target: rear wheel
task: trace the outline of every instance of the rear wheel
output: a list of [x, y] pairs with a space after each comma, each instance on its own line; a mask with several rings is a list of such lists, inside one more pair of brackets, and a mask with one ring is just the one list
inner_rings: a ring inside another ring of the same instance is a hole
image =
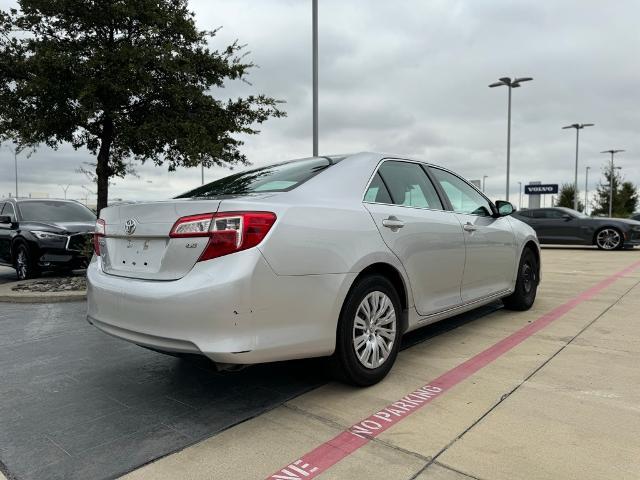
[[503, 303], [507, 309], [521, 311], [528, 310], [533, 304], [536, 297], [539, 280], [539, 263], [536, 255], [530, 248], [526, 248], [521, 257], [515, 289], [510, 296], [503, 298]]
[[31, 253], [26, 245], [20, 244], [17, 248], [15, 259], [15, 267], [17, 276], [19, 280], [24, 280], [37, 277], [40, 273]]
[[623, 239], [622, 235], [620, 231], [614, 228], [610, 227], [606, 227], [599, 230], [596, 234], [595, 239], [595, 243], [598, 248], [604, 250], [612, 250], [621, 249], [623, 246]]
[[353, 288], [344, 303], [338, 324], [336, 350], [331, 359], [334, 372], [342, 380], [358, 386], [367, 386], [375, 384], [384, 378], [390, 370], [397, 356], [401, 335], [401, 318], [402, 312], [397, 292], [389, 280], [379, 275], [373, 275], [362, 278]]

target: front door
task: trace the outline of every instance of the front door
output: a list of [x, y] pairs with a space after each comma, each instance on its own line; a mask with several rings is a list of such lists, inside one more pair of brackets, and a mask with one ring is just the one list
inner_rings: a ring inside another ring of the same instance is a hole
[[395, 160], [384, 160], [366, 192], [364, 202], [365, 206], [372, 216], [386, 244], [401, 261], [409, 278], [416, 308], [420, 315], [435, 313], [461, 304], [460, 289], [464, 269], [465, 251], [463, 232], [458, 220], [452, 212], [445, 211], [437, 192], [420, 163]]
[[[0, 223], [0, 263], [11, 264], [10, 251], [10, 247], [12, 234], [11, 225], [10, 223]], [[0, 203], [0, 216], [9, 216], [15, 219], [15, 216], [12, 205], [8, 203]]]
[[493, 218], [490, 201], [463, 179], [447, 171], [430, 167], [431, 172], [448, 198], [464, 232], [466, 247], [466, 259], [461, 294], [463, 302], [469, 302], [512, 289], [518, 260], [515, 238], [509, 219], [505, 217]]

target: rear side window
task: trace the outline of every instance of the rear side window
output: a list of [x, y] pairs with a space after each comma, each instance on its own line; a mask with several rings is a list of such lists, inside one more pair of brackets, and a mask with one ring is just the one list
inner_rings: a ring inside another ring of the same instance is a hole
[[365, 195], [364, 201], [368, 202], [377, 203], [393, 204], [387, 188], [382, 180], [379, 173], [376, 173]]
[[337, 162], [340, 159], [312, 158], [263, 167], [231, 175], [215, 181], [180, 195], [175, 198], [198, 198], [225, 195], [235, 195], [264, 192], [279, 192], [288, 191], [298, 186]]
[[432, 183], [420, 165], [415, 163], [398, 161], [386, 161], [379, 167], [378, 174], [388, 189], [390, 198], [392, 204], [422, 208], [437, 209], [443, 210], [442, 204]]

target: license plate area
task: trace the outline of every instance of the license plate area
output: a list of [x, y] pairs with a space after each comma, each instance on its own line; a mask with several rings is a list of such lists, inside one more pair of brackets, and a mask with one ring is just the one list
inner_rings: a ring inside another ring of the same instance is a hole
[[126, 238], [108, 239], [107, 244], [107, 249], [110, 266], [115, 270], [131, 272], [146, 272], [150, 273], [157, 272], [161, 269], [163, 257], [167, 247], [169, 239], [147, 238], [137, 237], [139, 238]]

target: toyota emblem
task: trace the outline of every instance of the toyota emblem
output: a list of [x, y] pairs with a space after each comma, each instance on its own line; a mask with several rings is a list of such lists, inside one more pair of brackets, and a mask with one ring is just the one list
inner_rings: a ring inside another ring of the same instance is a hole
[[136, 226], [137, 225], [135, 220], [133, 219], [129, 219], [125, 222], [124, 226], [125, 232], [127, 235], [131, 235], [135, 232]]

